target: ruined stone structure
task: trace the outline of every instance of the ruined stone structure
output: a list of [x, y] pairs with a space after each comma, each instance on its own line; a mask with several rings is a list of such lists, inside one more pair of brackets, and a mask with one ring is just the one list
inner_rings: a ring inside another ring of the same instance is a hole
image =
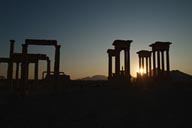
[[[152, 47], [153, 61], [153, 76], [159, 78], [168, 78], [170, 73], [170, 67], [169, 52], [169, 48], [171, 44], [171, 42], [162, 42], [158, 41], [148, 46]], [[165, 69], [164, 52], [166, 53], [166, 71]], [[157, 66], [156, 64], [157, 61]], [[161, 59], [160, 57], [161, 55]]]
[[[22, 62], [24, 58], [23, 54], [21, 53], [15, 53], [14, 50], [14, 40], [11, 40], [10, 43], [11, 43], [10, 48], [10, 53], [9, 58], [0, 58], [0, 63], [8, 63], [7, 78], [8, 80], [12, 80], [13, 78], [13, 64], [16, 63], [16, 72], [15, 77], [16, 75], [15, 79], [17, 80], [19, 78], [18, 73], [19, 75], [19, 66]], [[50, 73], [50, 60], [48, 56], [44, 54], [27, 54], [28, 64], [29, 65], [30, 63], [34, 63], [35, 64], [34, 79], [37, 80], [38, 78], [38, 64], [39, 60], [46, 60], [47, 62], [47, 72]]]
[[[35, 80], [38, 80], [38, 74], [39, 60], [43, 60], [47, 61], [47, 73], [48, 71], [50, 75], [50, 61], [49, 57], [48, 57], [44, 54], [27, 54], [28, 62], [28, 66], [30, 63], [34, 63], [35, 64], [34, 77]], [[17, 63], [16, 64], [16, 79], [18, 79], [19, 65], [21, 64], [24, 57], [23, 56], [21, 53], [14, 53], [13, 56], [13, 62]]]
[[28, 46], [31, 45], [37, 45], [50, 46], [54, 46], [55, 48], [55, 54], [54, 69], [54, 75], [57, 76], [59, 75], [60, 59], [60, 47], [62, 46], [58, 45], [57, 46], [57, 41], [55, 40], [42, 40], [30, 39], [26, 39], [25, 44], [22, 45], [22, 53], [24, 58], [22, 64], [22, 75], [24, 79], [27, 78], [28, 78], [28, 74], [27, 73], [28, 69], [28, 65], [27, 62], [28, 64], [27, 60], [28, 61], [27, 57], [28, 51]]
[[[109, 66], [108, 73], [108, 77], [109, 81], [111, 79], [125, 79], [130, 81], [131, 76], [130, 73], [130, 45], [132, 42], [132, 40], [116, 40], [113, 43], [113, 47], [114, 45], [115, 49], [108, 49], [107, 51], [109, 59]], [[123, 50], [125, 54], [124, 57], [125, 57], [124, 60], [125, 63], [124, 64], [125, 70], [124, 71], [120, 71], [120, 52]], [[112, 73], [112, 57], [115, 57], [115, 74]]]
[[[46, 71], [46, 78], [49, 78], [53, 80], [70, 80], [70, 76], [69, 75], [65, 75], [64, 73], [59, 71], [60, 61], [60, 45], [57, 45], [57, 41], [55, 40], [42, 40], [28, 39], [24, 42], [26, 43], [22, 45], [22, 53], [14, 53], [14, 45], [15, 41], [14, 40], [10, 40], [10, 51], [9, 58], [0, 58], [0, 63], [7, 63], [8, 65], [7, 74], [7, 78], [10, 83], [8, 84], [12, 86], [13, 76], [13, 64], [16, 63], [16, 69], [15, 80], [18, 81], [19, 79], [19, 70], [21, 70], [21, 79], [20, 83], [15, 86], [20, 86], [17, 88], [20, 88], [20, 92], [23, 94], [24, 92], [28, 90], [28, 82], [29, 68], [29, 64], [31, 63], [35, 64], [34, 75], [34, 80], [37, 81], [39, 81], [38, 80], [39, 60], [43, 60], [47, 61], [47, 70], [43, 72], [45, 73]], [[54, 46], [55, 48], [55, 53], [54, 70], [52, 73], [50, 69], [50, 64], [51, 62], [48, 56], [44, 54], [29, 54], [28, 51], [28, 46], [30, 45], [41, 45]], [[19, 69], [19, 68], [21, 64], [21, 69]]]
[[[7, 77], [8, 80], [10, 85], [13, 86], [12, 84], [13, 78], [13, 65], [15, 62], [16, 66], [15, 79], [17, 84], [16, 85], [15, 84], [16, 88], [20, 88], [17, 86], [19, 86], [18, 82], [19, 78], [19, 68], [23, 61], [24, 57], [22, 53], [15, 53], [14, 50], [14, 42], [16, 41], [12, 40], [9, 42], [11, 43], [10, 48], [10, 53], [9, 58], [0, 58], [0, 63], [6, 63], [8, 64]], [[46, 60], [47, 62], [47, 71], [50, 75], [50, 61], [49, 57], [48, 57], [44, 54], [27, 54], [26, 56], [28, 60], [27, 65], [29, 65], [31, 63], [35, 64], [34, 75], [34, 80], [37, 81], [38, 79], [38, 74], [39, 60]], [[27, 72], [27, 80], [28, 78], [28, 70]]]
[[[151, 51], [143, 50], [137, 52], [139, 59], [139, 70], [142, 70], [140, 69], [144, 70], [144, 68], [146, 73], [144, 75], [147, 75], [145, 76], [147, 77], [151, 77], [152, 76], [151, 69]], [[142, 72], [139, 72], [139, 75], [142, 75], [143, 75], [143, 74], [140, 73]], [[145, 59], [145, 63], [144, 65], [144, 61]]]
[[115, 57], [115, 50], [113, 49], [109, 49], [107, 50], [108, 56], [108, 79], [112, 79], [113, 75], [114, 76], [112, 72], [112, 57]]

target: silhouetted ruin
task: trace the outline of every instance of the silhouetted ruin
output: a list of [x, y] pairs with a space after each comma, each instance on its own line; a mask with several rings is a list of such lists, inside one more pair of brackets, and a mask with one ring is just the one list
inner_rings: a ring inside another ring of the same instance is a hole
[[[137, 52], [137, 53], [139, 57], [139, 72], [137, 73], [137, 77], [138, 79], [143, 78], [149, 78], [153, 77], [155, 81], [156, 80], [166, 80], [170, 79], [170, 68], [169, 51], [169, 47], [171, 43], [172, 42], [162, 42], [158, 41], [148, 46], [152, 47], [152, 51], [142, 50]], [[167, 68], [165, 72], [165, 69], [164, 56], [164, 52], [166, 52], [166, 66]], [[153, 70], [151, 67], [151, 52], [153, 55]], [[145, 67], [144, 65], [144, 59], [146, 63]], [[161, 54], [161, 60], [160, 57], [160, 52]], [[157, 66], [156, 64], [157, 61]], [[142, 72], [140, 71], [143, 70]], [[156, 56], [157, 54], [157, 58]]]
[[[51, 90], [64, 90], [62, 89], [65, 85], [65, 89], [69, 85], [75, 85], [75, 87], [78, 82], [80, 86], [85, 83], [80, 80], [66, 84], [66, 82], [70, 80], [70, 76], [65, 74], [64, 72], [60, 72], [60, 50], [61, 46], [57, 44], [57, 40], [46, 40], [30, 39], [26, 39], [24, 44], [22, 44], [22, 53], [14, 53], [14, 45], [15, 41], [10, 39], [10, 50], [8, 58], [0, 58], [0, 63], [8, 63], [7, 76], [8, 84], [12, 90], [16, 90], [20, 95], [27, 95], [29, 92], [32, 84], [36, 87], [40, 85], [52, 86]], [[142, 50], [137, 52], [139, 59], [139, 71], [137, 74], [137, 79], [138, 81], [142, 80], [142, 83], [149, 80], [151, 81], [162, 80], [170, 80], [170, 69], [169, 54], [169, 50], [170, 42], [160, 42], [158, 41], [148, 46], [152, 47], [152, 51]], [[130, 46], [133, 40], [115, 40], [112, 44], [114, 47], [114, 49], [107, 49], [108, 57], [108, 80], [111, 82], [124, 84], [125, 85], [135, 83], [134, 79], [135, 78], [131, 79], [130, 70]], [[51, 61], [46, 54], [34, 54], [28, 53], [28, 48], [30, 45], [45, 46], [53, 46], [55, 49], [54, 65], [54, 69], [55, 70], [51, 71]], [[39, 80], [39, 60], [43, 60], [47, 62], [47, 66], [46, 71], [42, 72], [42, 81]], [[32, 81], [28, 79], [29, 71], [29, 64], [34, 64], [34, 78]], [[120, 54], [123, 50], [124, 54], [124, 65], [121, 71], [120, 63], [121, 57], [120, 59]], [[13, 64], [16, 64], [15, 75], [15, 79], [13, 79], [13, 68], [14, 68]], [[164, 56], [164, 52], [166, 52], [166, 69], [165, 71]], [[114, 71], [112, 66], [113, 64], [112, 58], [115, 58]], [[160, 52], [161, 54], [161, 60], [160, 57]], [[153, 54], [153, 59], [151, 58]], [[157, 66], [155, 65], [157, 61]]]
[[[151, 77], [152, 76], [151, 65], [151, 52], [146, 50], [142, 50], [137, 52], [139, 59], [139, 73], [137, 73], [137, 77], [139, 78], [144, 77]], [[146, 63], [145, 65], [144, 63], [144, 59]], [[144, 74], [144, 70], [146, 70], [145, 72]], [[140, 71], [143, 70], [142, 72]]]
[[[154, 78], [163, 79], [169, 79], [170, 77], [170, 66], [169, 53], [169, 49], [171, 42], [162, 42], [158, 41], [148, 46], [152, 47], [153, 61], [153, 76]], [[164, 52], [166, 52], [166, 71], [165, 69], [164, 56]], [[161, 54], [161, 60], [160, 57], [160, 52]], [[157, 66], [156, 67], [156, 63], [157, 61]], [[157, 60], [155, 59], [157, 58]], [[156, 56], [157, 54], [157, 57]]]
[[[14, 50], [14, 45], [15, 41], [14, 40], [10, 40], [10, 49], [9, 58], [0, 58], [0, 63], [6, 63], [8, 64], [7, 75], [7, 79], [9, 82], [10, 88], [13, 88], [13, 86], [15, 87], [17, 91], [21, 93], [21, 94], [28, 93], [29, 89], [29, 85], [28, 83], [29, 77], [28, 79], [29, 71], [29, 64], [31, 63], [35, 64], [34, 73], [34, 80], [37, 85], [38, 78], [39, 64], [39, 60], [45, 60], [47, 63], [47, 67], [46, 71], [43, 72], [42, 75], [46, 74], [46, 77], [42, 77], [45, 78], [47, 80], [54, 80], [55, 82], [59, 80], [70, 80], [70, 76], [66, 75], [62, 72], [59, 71], [60, 55], [60, 45], [57, 45], [57, 41], [55, 40], [42, 40], [30, 39], [26, 39], [25, 44], [22, 45], [22, 53], [15, 53]], [[28, 46], [31, 45], [41, 45], [54, 46], [55, 48], [55, 55], [54, 70], [52, 73], [50, 66], [51, 66], [51, 62], [49, 58], [46, 54], [32, 54], [28, 53]], [[13, 64], [16, 63], [15, 81], [16, 84], [13, 85]], [[19, 69], [21, 73], [21, 74], [20, 78], [22, 79], [20, 81], [19, 79]], [[21, 67], [21, 68], [18, 67], [22, 66]]]
[[[130, 45], [132, 42], [132, 40], [116, 40], [113, 43], [113, 47], [114, 45], [115, 49], [108, 49], [107, 51], [109, 59], [109, 61], [108, 78], [110, 80], [127, 80], [129, 83], [131, 78], [130, 71]], [[125, 70], [120, 71], [120, 53], [123, 49], [125, 55], [123, 56], [125, 57], [124, 60], [124, 64]], [[112, 70], [112, 57], [115, 57], [115, 72], [113, 75]]]

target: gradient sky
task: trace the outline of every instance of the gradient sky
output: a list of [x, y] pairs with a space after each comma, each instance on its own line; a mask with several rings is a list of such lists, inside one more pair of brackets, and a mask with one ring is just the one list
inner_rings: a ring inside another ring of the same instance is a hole
[[[61, 46], [61, 65], [60, 70], [71, 76], [72, 79], [99, 74], [103, 75], [107, 75], [108, 69], [108, 57], [106, 52], [108, 48], [113, 48], [112, 43], [115, 39], [124, 39], [133, 40], [130, 51], [131, 55], [131, 75], [135, 76], [138, 69], [138, 57], [136, 52], [143, 49], [152, 50], [148, 45], [156, 41], [168, 41], [172, 42], [170, 49], [170, 58], [171, 70], [178, 69], [189, 74], [192, 74], [192, 58], [191, 60], [192, 52], [192, 0], [0, 0], [0, 57], [7, 57], [9, 52], [9, 39], [16, 39], [16, 51], [21, 52], [21, 45], [27, 38], [42, 39], [56, 39]], [[53, 61], [54, 48], [50, 47], [40, 47], [34, 46], [29, 48], [30, 53], [42, 53], [49, 55]], [[5, 64], [0, 64], [0, 75], [5, 73]], [[41, 62], [41, 70], [45, 70], [45, 62]]]

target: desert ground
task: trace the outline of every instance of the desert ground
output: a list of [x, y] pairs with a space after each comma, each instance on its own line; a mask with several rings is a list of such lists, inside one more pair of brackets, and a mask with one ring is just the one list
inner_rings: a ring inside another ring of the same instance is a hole
[[105, 128], [150, 127], [156, 128], [169, 127], [191, 127], [192, 117], [192, 107], [191, 103], [192, 93], [192, 88], [191, 83], [183, 82], [171, 82], [149, 83], [138, 83], [130, 84], [116, 83], [105, 81], [96, 81], [92, 82], [86, 81], [74, 81], [65, 84], [57, 90], [57, 94], [53, 94], [52, 88], [41, 84], [41, 87], [31, 89], [30, 95], [26, 96], [17, 96], [9, 91], [1, 85], [0, 108], [0, 120], [2, 128], [12, 128], [16, 127], [27, 128], [40, 128], [44, 127], [53, 128]]

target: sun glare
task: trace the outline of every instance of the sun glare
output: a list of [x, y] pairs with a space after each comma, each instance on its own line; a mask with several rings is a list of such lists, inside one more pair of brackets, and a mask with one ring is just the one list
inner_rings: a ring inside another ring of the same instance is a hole
[[144, 74], [144, 69], [142, 67], [140, 70], [139, 68], [139, 72], [141, 75]]

